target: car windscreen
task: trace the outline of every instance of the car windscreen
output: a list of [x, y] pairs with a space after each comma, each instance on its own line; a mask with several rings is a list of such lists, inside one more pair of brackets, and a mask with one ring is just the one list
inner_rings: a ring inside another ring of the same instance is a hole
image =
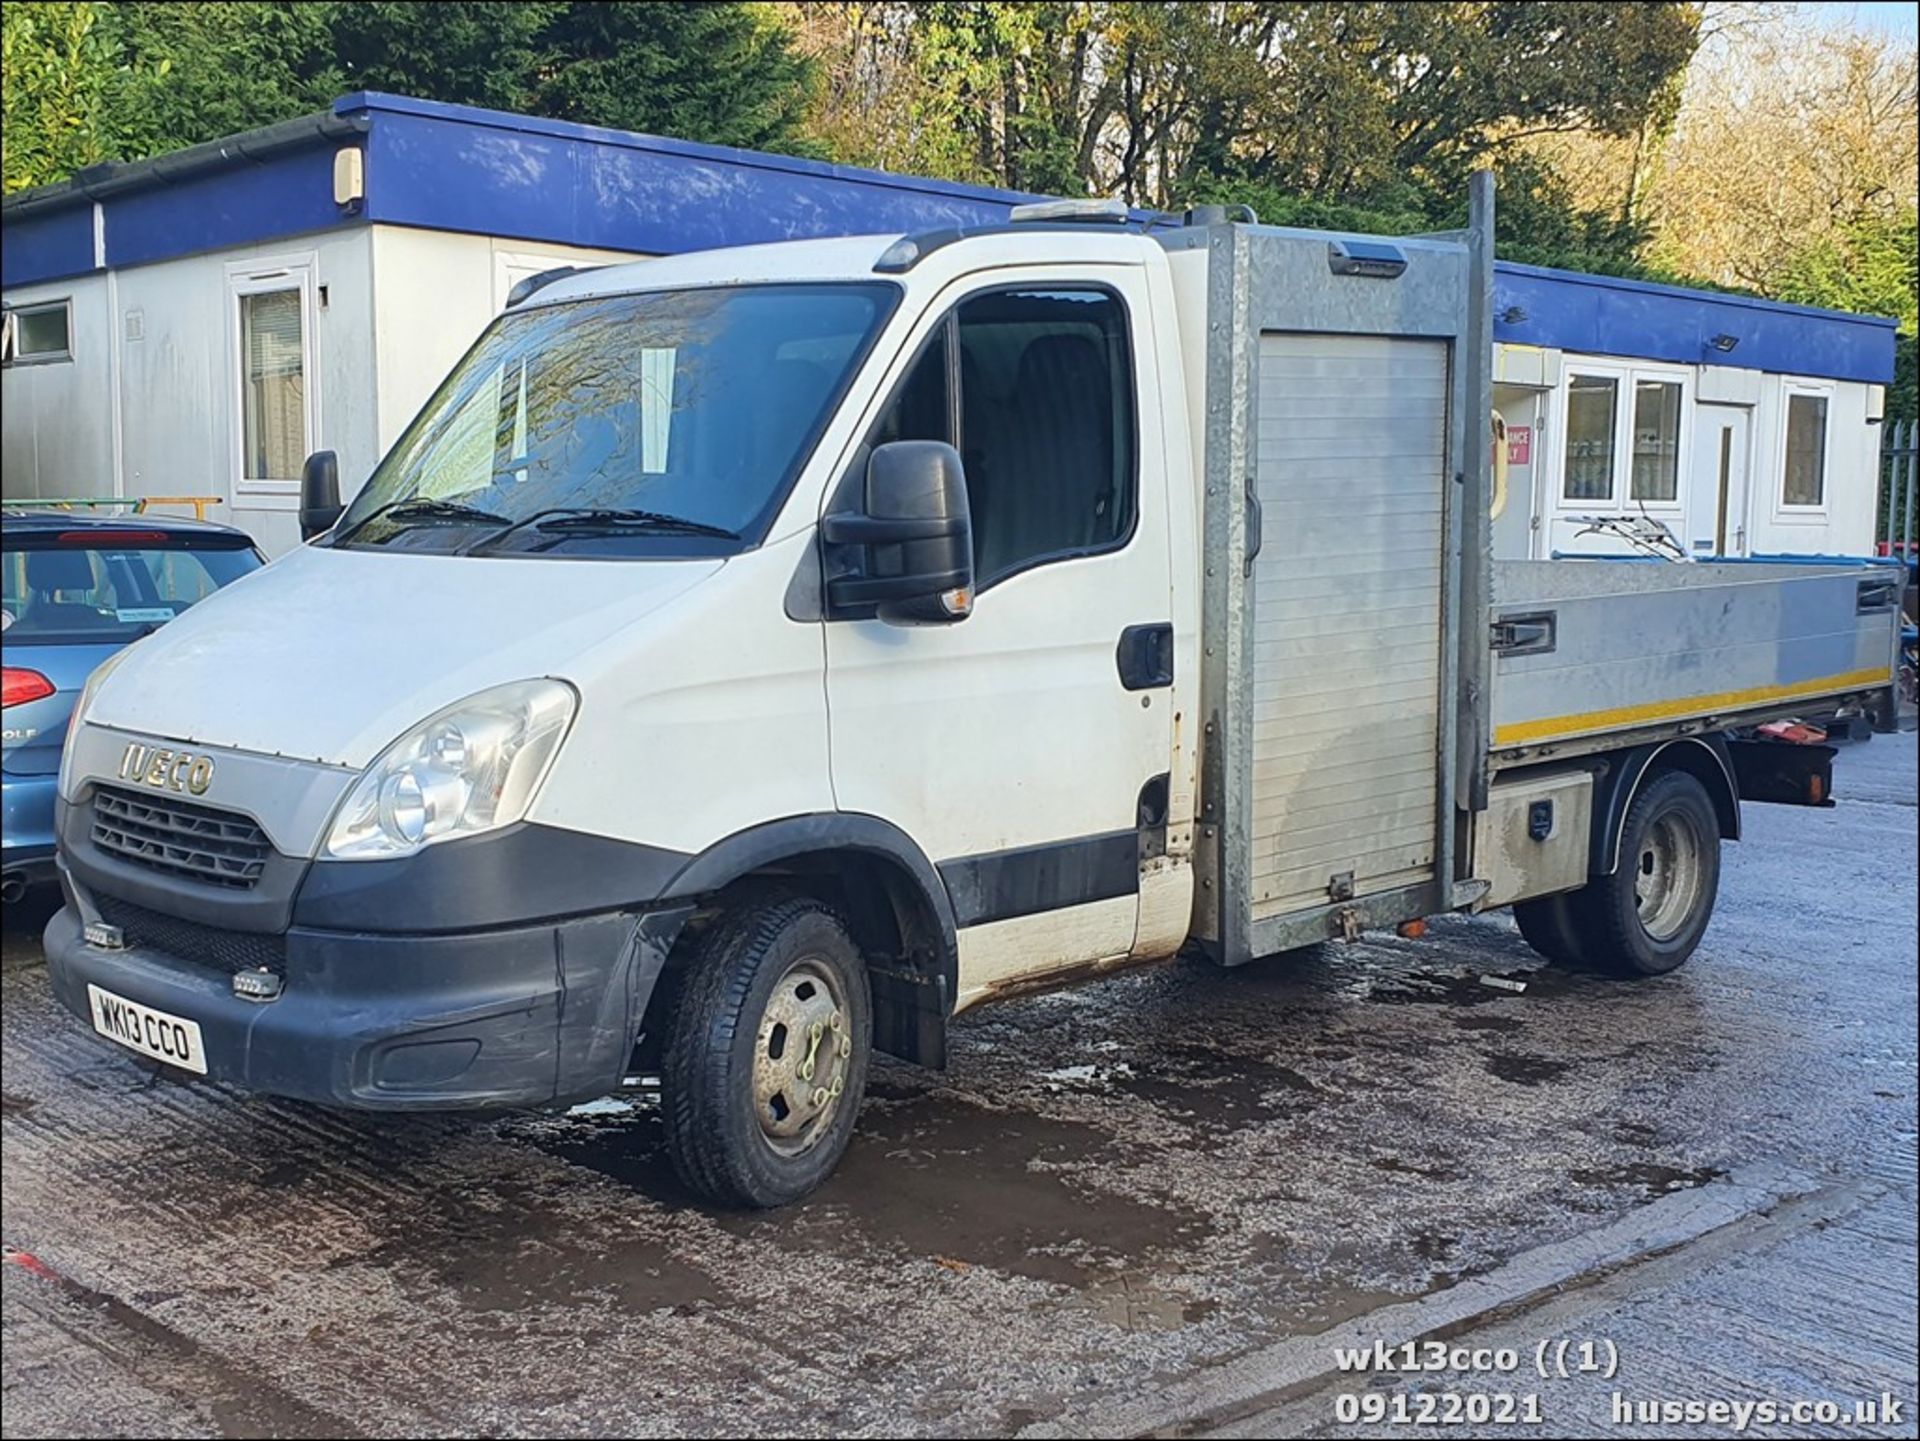
[[193, 548], [147, 544], [95, 544], [65, 539], [19, 544], [10, 536], [0, 555], [0, 619], [5, 644], [126, 644], [151, 632], [210, 594], [262, 565], [257, 553], [247, 548]]
[[759, 542], [899, 293], [892, 284], [834, 283], [738, 285], [593, 297], [508, 313], [495, 321], [388, 454], [332, 531], [334, 544], [448, 552], [581, 555], [731, 554]]

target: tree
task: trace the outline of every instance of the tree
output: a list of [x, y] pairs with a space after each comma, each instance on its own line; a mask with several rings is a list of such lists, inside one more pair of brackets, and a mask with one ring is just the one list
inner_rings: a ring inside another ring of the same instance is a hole
[[1323, 201], [1364, 203], [1413, 179], [1437, 194], [1458, 184], [1472, 164], [1534, 135], [1560, 131], [1631, 132], [1667, 101], [1694, 48], [1701, 7], [1677, 3], [1595, 5], [1478, 0], [1410, 5], [1361, 0], [1344, 3], [987, 3], [865, 4], [807, 6], [802, 42], [823, 60], [830, 78], [825, 109], [833, 138], [856, 153], [905, 158], [914, 167], [1019, 186], [1114, 193], [1147, 205], [1181, 204], [1206, 176], [1265, 184]]
[[1651, 186], [1650, 213], [1660, 231], [1652, 253], [1675, 268], [1771, 294], [1794, 257], [1868, 216], [1892, 219], [1915, 204], [1920, 155], [1915, 51], [1881, 36], [1785, 21], [1747, 32], [1736, 43], [1705, 54], [1690, 80], [1677, 125]]
[[6, 193], [51, 182], [120, 152], [122, 134], [113, 99], [121, 80], [119, 49], [102, 22], [103, 5], [83, 3], [36, 3], [20, 0], [0, 8], [0, 95], [5, 105], [0, 150]]
[[810, 63], [793, 49], [789, 33], [769, 16], [742, 5], [655, 2], [563, 5], [539, 32], [541, 54], [527, 99], [535, 114], [749, 148], [790, 150], [799, 144], [811, 73]]
[[314, 6], [326, 12], [328, 45], [344, 89], [383, 91], [448, 102], [511, 110], [528, 109], [537, 67], [548, 60], [550, 48], [547, 31], [573, 7], [548, 0], [363, 0]]
[[344, 83], [332, 57], [332, 5], [313, 3], [263, 3], [259, 0], [231, 0], [221, 4], [161, 2], [104, 5], [104, 24], [128, 66], [113, 103], [123, 119], [123, 157], [162, 153], [323, 109]]

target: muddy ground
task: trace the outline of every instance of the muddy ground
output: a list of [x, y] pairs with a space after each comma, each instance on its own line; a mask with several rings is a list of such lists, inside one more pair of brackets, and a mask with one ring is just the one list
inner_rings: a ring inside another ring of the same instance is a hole
[[[1487, 1272], [1517, 1252], [1587, 1231], [1657, 1198], [1764, 1159], [1828, 1177], [1912, 1175], [1915, 1122], [1915, 743], [1904, 735], [1843, 753], [1834, 811], [1751, 807], [1746, 840], [1728, 850], [1721, 909], [1699, 955], [1676, 976], [1630, 986], [1544, 969], [1504, 916], [1437, 921], [1422, 941], [1375, 936], [1223, 974], [1198, 959], [982, 1011], [957, 1023], [949, 1073], [879, 1068], [848, 1163], [816, 1200], [768, 1217], [712, 1216], [673, 1184], [643, 1095], [616, 1097], [566, 1117], [368, 1119], [157, 1076], [53, 1005], [27, 906], [9, 912], [4, 953], [4, 1423], [7, 1434], [1000, 1434]], [[1820, 1319], [1843, 1346], [1845, 1315]]]

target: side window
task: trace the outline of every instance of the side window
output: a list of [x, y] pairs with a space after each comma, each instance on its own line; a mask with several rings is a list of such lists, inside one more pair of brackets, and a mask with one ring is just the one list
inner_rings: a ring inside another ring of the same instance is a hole
[[958, 307], [961, 453], [965, 464], [974, 537], [976, 584], [980, 588], [1046, 559], [1089, 553], [1122, 544], [1133, 528], [1135, 499], [1134, 394], [1123, 305], [1106, 290], [1052, 288], [997, 292], [973, 297]]

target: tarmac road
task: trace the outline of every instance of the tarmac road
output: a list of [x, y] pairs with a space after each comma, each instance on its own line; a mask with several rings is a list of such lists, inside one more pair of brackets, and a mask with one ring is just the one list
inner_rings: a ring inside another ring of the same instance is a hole
[[[1898, 1278], [1914, 1264], [1916, 742], [1902, 735], [1843, 752], [1833, 811], [1750, 807], [1747, 840], [1729, 849], [1720, 911], [1698, 956], [1676, 976], [1630, 986], [1543, 969], [1504, 916], [1440, 920], [1420, 942], [1377, 936], [1224, 974], [1197, 960], [981, 1011], [957, 1024], [949, 1073], [880, 1068], [848, 1163], [815, 1201], [769, 1216], [709, 1215], [673, 1186], [644, 1100], [627, 1096], [563, 1117], [367, 1119], [159, 1077], [51, 1003], [31, 917], [10, 911], [4, 949], [4, 1412], [6, 1435], [990, 1434], [1075, 1426], [1176, 1389], [1224, 1405], [1234, 1362], [1421, 1298], [1440, 1306], [1524, 1253], [1550, 1257], [1754, 1167], [1783, 1168], [1836, 1195], [1873, 1187], [1850, 1265]], [[1914, 1395], [1913, 1348], [1869, 1324], [1843, 1300], [1804, 1309], [1808, 1381]], [[1641, 1290], [1698, 1306], [1671, 1257]], [[1742, 1232], [1720, 1232], [1711, 1264], [1739, 1262]]]

